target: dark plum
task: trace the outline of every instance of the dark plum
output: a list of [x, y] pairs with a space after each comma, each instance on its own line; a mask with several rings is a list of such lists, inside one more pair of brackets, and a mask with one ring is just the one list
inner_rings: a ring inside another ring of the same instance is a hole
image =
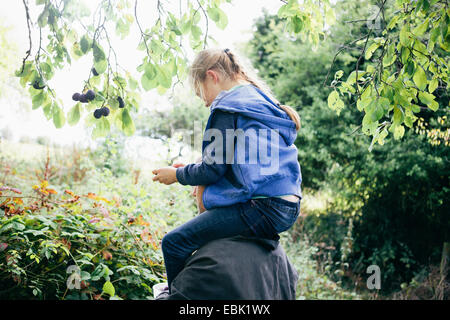
[[45, 85], [41, 86], [40, 87], [40, 83], [37, 79], [33, 84], [34, 85], [32, 85], [34, 89], [41, 90], [45, 88]]
[[74, 93], [72, 97], [73, 100], [76, 101], [80, 101], [81, 94], [79, 93]]
[[123, 101], [122, 97], [118, 96], [117, 99], [119, 103], [119, 108], [124, 108], [125, 104], [124, 103], [124, 99]]
[[103, 113], [102, 109], [96, 109], [93, 114], [96, 119], [98, 119], [102, 117]]
[[106, 117], [110, 114], [110, 111], [108, 107], [102, 107], [100, 110], [102, 111], [102, 115]]
[[92, 90], [88, 90], [85, 95], [86, 95], [86, 97], [88, 101], [92, 101], [95, 97], [95, 92]]
[[79, 100], [79, 101], [83, 103], [87, 103], [88, 101], [88, 100], [85, 94], [81, 94]]

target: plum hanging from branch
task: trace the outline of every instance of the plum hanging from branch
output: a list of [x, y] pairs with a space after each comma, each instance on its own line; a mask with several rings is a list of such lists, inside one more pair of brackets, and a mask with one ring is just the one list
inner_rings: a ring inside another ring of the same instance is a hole
[[123, 99], [121, 96], [118, 96], [117, 99], [119, 103], [119, 108], [124, 108], [125, 106]]
[[100, 119], [102, 117], [103, 113], [101, 109], [96, 109], [93, 114], [96, 119]]
[[93, 114], [96, 119], [100, 119], [103, 116], [107, 117], [110, 113], [110, 109], [107, 107], [103, 107], [95, 110]]
[[35, 81], [34, 81], [33, 85], [32, 85], [34, 89], [41, 90], [45, 88], [45, 85], [40, 86], [40, 82], [41, 81], [37, 80]]
[[80, 101], [81, 95], [80, 93], [74, 93], [72, 96], [72, 100], [76, 101]]
[[108, 107], [102, 107], [100, 110], [102, 111], [102, 115], [106, 117], [110, 114], [110, 111]]
[[90, 101], [92, 101], [95, 97], [95, 92], [92, 90], [88, 90], [85, 95], [87, 100]]
[[72, 98], [74, 101], [78, 101], [84, 103], [86, 103], [93, 100], [94, 99], [96, 95], [94, 91], [92, 90], [88, 90], [85, 94], [75, 93], [73, 94]]
[[81, 94], [79, 100], [79, 101], [83, 103], [87, 103], [88, 101], [87, 96], [85, 94]]

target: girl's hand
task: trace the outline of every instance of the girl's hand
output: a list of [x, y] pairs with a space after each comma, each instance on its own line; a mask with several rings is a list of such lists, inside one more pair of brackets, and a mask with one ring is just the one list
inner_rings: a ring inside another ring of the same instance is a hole
[[174, 163], [172, 166], [176, 168], [183, 167], [185, 166], [185, 164], [179, 163]]
[[176, 177], [176, 170], [178, 170], [174, 167], [170, 166], [171, 167], [165, 167], [153, 170], [152, 173], [155, 174], [155, 175], [152, 180], [157, 181], [164, 184], [169, 185], [173, 183], [178, 181]]

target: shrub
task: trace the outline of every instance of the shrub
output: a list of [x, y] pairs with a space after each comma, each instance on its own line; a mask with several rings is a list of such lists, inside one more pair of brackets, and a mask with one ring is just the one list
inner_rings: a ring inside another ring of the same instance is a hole
[[107, 168], [93, 169], [82, 184], [74, 184], [75, 189], [69, 190], [64, 182], [58, 186], [59, 179], [53, 179], [54, 184], [44, 180], [33, 184], [28, 175], [36, 164], [20, 165], [11, 161], [10, 165], [19, 172], [10, 173], [0, 186], [0, 299], [148, 299], [152, 297], [152, 285], [165, 281], [165, 272], [160, 245], [160, 241], [168, 229], [189, 219], [195, 211], [189, 189], [175, 184], [164, 188], [144, 175], [138, 184], [130, 172], [117, 177]]

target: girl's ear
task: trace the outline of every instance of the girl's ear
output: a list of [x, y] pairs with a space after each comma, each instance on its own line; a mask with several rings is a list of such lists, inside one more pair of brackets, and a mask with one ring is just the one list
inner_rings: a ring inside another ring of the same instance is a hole
[[218, 74], [213, 70], [208, 70], [206, 73], [206, 75], [210, 77], [214, 84], [218, 84], [217, 83], [219, 80]]

